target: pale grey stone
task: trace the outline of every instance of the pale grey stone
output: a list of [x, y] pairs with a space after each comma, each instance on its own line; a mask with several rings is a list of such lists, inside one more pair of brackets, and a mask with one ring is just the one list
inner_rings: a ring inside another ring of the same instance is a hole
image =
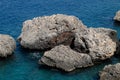
[[86, 28], [79, 19], [73, 16], [71, 16], [60, 14], [56, 14], [56, 15], [40, 17], [35, 18], [32, 20], [28, 20], [23, 23], [23, 27], [22, 32], [18, 39], [19, 39], [21, 45], [26, 48], [33, 49], [44, 49], [51, 48], [59, 44], [70, 44], [70, 43], [74, 37], [74, 33], [78, 28], [79, 32], [80, 30]]
[[100, 74], [100, 80], [120, 80], [120, 63], [119, 63], [112, 65], [108, 65], [104, 67], [104, 69], [100, 72], [99, 76]]
[[14, 39], [10, 36], [8, 35], [0, 34], [0, 57], [7, 57], [7, 56], [12, 54], [14, 51], [16, 47], [16, 43]]
[[120, 21], [120, 10], [116, 12], [116, 14], [113, 19], [117, 21]]
[[112, 55], [113, 57], [115, 50], [116, 52], [116, 48], [117, 34], [115, 30], [114, 30], [103, 28], [88, 28], [86, 31], [82, 32], [80, 32], [76, 33], [74, 44], [75, 51], [76, 50], [79, 52], [83, 52], [89, 54], [92, 58], [94, 60], [104, 60], [111, 57]]
[[77, 68], [79, 68], [91, 66], [93, 65], [91, 57], [89, 55], [81, 53], [79, 53], [71, 49], [69, 46], [60, 45], [55, 47], [49, 51], [46, 51], [43, 56], [39, 62], [40, 64], [42, 61], [42, 65], [43, 64], [54, 67], [59, 68], [65, 71], [69, 71], [68, 72], [73, 70]]

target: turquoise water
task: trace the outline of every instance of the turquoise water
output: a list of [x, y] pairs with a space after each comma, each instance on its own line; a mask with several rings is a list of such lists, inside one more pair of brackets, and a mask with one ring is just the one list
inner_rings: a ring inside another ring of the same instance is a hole
[[[23, 21], [24, 21], [28, 19], [32, 19], [34, 17], [48, 15], [50, 15], [58, 13], [72, 15], [74, 15], [81, 19], [85, 25], [86, 24], [89, 27], [102, 27], [114, 29], [118, 31], [118, 37], [120, 37], [120, 24], [114, 23], [114, 21], [112, 19], [115, 14], [116, 10], [120, 10], [120, 0], [0, 0], [0, 33], [4, 34], [8, 34], [12, 36], [16, 39], [19, 35], [21, 31]], [[99, 71], [102, 70], [103, 67], [108, 64], [113, 64], [119, 62], [120, 62], [120, 59], [114, 57], [100, 64], [100, 63], [92, 67], [87, 68], [83, 69], [77, 69], [76, 71], [69, 73], [65, 73], [58, 70], [52, 69], [38, 65], [38, 57], [33, 57], [32, 53], [38, 53], [36, 50], [36, 52], [22, 49], [19, 44], [18, 42], [17, 44], [17, 48], [14, 53], [13, 55], [6, 59], [0, 59], [0, 80], [97, 80], [99, 79], [98, 74]], [[41, 55], [40, 56], [42, 55], [42, 52], [40, 52]]]

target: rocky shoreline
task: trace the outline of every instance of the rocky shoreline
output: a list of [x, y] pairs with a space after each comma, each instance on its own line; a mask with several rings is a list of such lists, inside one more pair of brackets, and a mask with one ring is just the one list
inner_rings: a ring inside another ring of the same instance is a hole
[[[23, 27], [20, 35], [18, 38], [18, 40], [22, 47], [33, 50], [45, 50], [45, 51], [43, 55], [39, 60], [39, 64], [48, 66], [64, 70], [64, 71], [69, 72], [74, 70], [78, 68], [82, 68], [91, 66], [95, 65], [96, 62], [105, 60], [111, 58], [113, 55], [118, 54], [119, 54], [120, 50], [119, 48], [120, 44], [119, 45], [119, 40], [117, 37], [117, 32], [114, 30], [106, 28], [101, 28], [103, 27], [97, 28], [91, 28], [93, 27], [88, 28], [87, 26], [83, 24], [81, 20], [74, 16], [61, 14], [53, 14], [55, 15], [39, 17], [34, 18], [31, 20], [27, 20], [23, 23]], [[0, 41], [1, 46], [0, 51], [0, 56], [3, 57], [7, 57], [7, 56], [12, 54], [14, 51], [16, 47], [16, 43], [14, 39], [10, 36], [1, 34], [0, 37], [1, 38]], [[100, 73], [100, 80], [119, 80], [119, 63], [117, 64], [112, 66], [112, 65], [105, 66], [105, 67]], [[120, 13], [119, 10], [116, 14], [116, 16], [114, 18], [115, 21], [120, 21]], [[114, 75], [112, 74], [117, 73]], [[114, 68], [114, 72], [113, 70]]]

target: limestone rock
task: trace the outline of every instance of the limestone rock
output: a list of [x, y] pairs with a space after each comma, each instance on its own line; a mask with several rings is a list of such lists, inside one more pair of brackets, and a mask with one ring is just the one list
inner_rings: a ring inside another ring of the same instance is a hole
[[24, 22], [22, 32], [18, 39], [19, 39], [21, 45], [26, 48], [33, 49], [46, 49], [51, 48], [57, 45], [62, 44], [69, 45], [74, 37], [74, 33], [75, 33], [77, 29], [79, 31], [85, 28], [86, 28], [79, 19], [73, 16], [69, 16], [61, 14], [56, 14], [58, 15], [47, 16], [34, 18], [33, 20], [28, 20]]
[[117, 11], [115, 16], [114, 19], [114, 20], [119, 21], [120, 21], [120, 11]]
[[[103, 28], [88, 28], [84, 25], [82, 23], [79, 19], [73, 16], [69, 16], [61, 14], [56, 14], [58, 15], [47, 16], [34, 18], [33, 20], [28, 20], [24, 22], [22, 32], [20, 36], [19, 35], [19, 40], [21, 45], [26, 48], [33, 49], [40, 49], [40, 50], [52, 48], [60, 44], [69, 45], [71, 45], [71, 42], [75, 43], [71, 46], [75, 46], [73, 48], [78, 51], [84, 53], [89, 53], [93, 60], [103, 60], [109, 58], [113, 55], [116, 50], [116, 33], [114, 30]], [[75, 40], [72, 39], [76, 38], [75, 39]]]
[[114, 55], [114, 53], [116, 50], [116, 43], [117, 39], [116, 35], [116, 31], [110, 29], [102, 28], [88, 28], [86, 31], [82, 32], [80, 32], [76, 33], [74, 44], [74, 47], [76, 48], [73, 48], [79, 52], [83, 52], [89, 54], [92, 58], [92, 59], [96, 61], [97, 60], [104, 60], [108, 58], [109, 58]]
[[99, 75], [100, 75], [100, 80], [120, 80], [120, 63], [118, 63], [114, 65], [109, 65], [105, 66], [103, 70], [101, 71]]
[[68, 46], [61, 45], [57, 46], [49, 51], [46, 51], [43, 56], [39, 62], [40, 64], [42, 61], [42, 65], [43, 64], [54, 67], [62, 69], [66, 71], [71, 71], [77, 68], [79, 68], [91, 66], [93, 65], [91, 57], [89, 55], [81, 53], [79, 53], [71, 49], [69, 46]]
[[11, 36], [7, 35], [0, 34], [0, 57], [7, 57], [7, 56], [12, 54], [16, 47], [16, 42], [15, 41]]

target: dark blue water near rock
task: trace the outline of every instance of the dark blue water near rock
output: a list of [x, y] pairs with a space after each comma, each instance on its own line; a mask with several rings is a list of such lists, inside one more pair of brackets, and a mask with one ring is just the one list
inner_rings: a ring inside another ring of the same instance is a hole
[[[72, 15], [74, 15], [81, 19], [88, 27], [102, 27], [114, 29], [118, 31], [118, 37], [120, 37], [120, 24], [115, 23], [113, 20], [113, 16], [114, 16], [116, 11], [119, 10], [120, 10], [120, 0], [0, 0], [0, 33], [4, 34], [8, 34], [12, 36], [16, 39], [19, 35], [21, 31], [23, 21], [28, 20], [26, 19], [31, 19], [34, 17], [48, 15], [50, 15], [58, 13]], [[0, 80], [98, 80], [98, 73], [105, 65], [109, 64], [113, 64], [119, 62], [120, 62], [120, 61], [118, 58], [114, 57], [100, 64], [95, 65], [95, 66], [83, 69], [79, 69], [73, 72], [69, 73], [65, 73], [54, 69], [50, 69], [45, 67], [43, 67], [40, 65], [38, 65], [38, 58], [34, 57], [33, 56], [32, 54], [37, 52], [30, 51], [22, 49], [18, 43], [17, 44], [17, 48], [13, 55], [6, 59], [0, 59]], [[40, 52], [41, 54], [42, 56], [42, 52]]]

